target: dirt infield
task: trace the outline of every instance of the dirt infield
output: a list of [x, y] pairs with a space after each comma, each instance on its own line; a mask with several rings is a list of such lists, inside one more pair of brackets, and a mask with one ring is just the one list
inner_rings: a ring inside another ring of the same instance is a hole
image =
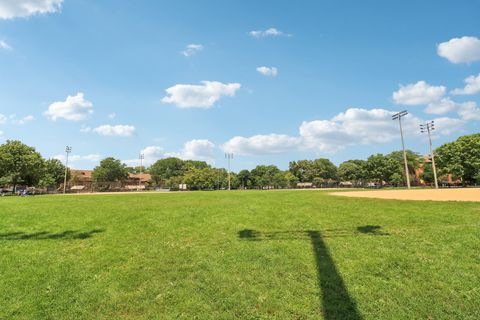
[[444, 201], [476, 201], [480, 202], [480, 188], [457, 188], [453, 189], [441, 189], [437, 190], [433, 189], [397, 190], [387, 190], [365, 191], [341, 192], [335, 192], [330, 194], [339, 196], [354, 197], [374, 198], [385, 199], [408, 200], [421, 200]]

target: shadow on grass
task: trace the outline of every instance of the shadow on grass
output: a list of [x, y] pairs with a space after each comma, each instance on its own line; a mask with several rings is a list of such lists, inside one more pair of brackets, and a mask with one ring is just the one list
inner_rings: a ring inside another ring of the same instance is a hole
[[[261, 232], [249, 229], [245, 229], [238, 232], [239, 239], [253, 241], [284, 240], [310, 240], [315, 258], [317, 270], [318, 285], [321, 291], [321, 299], [323, 314], [324, 318], [328, 320], [337, 319], [363, 319], [354, 300], [349, 294], [344, 282], [336, 267], [329, 250], [324, 241], [322, 234], [318, 231], [313, 230], [293, 231], [265, 232]], [[353, 235], [355, 234], [384, 235], [389, 234], [380, 231], [381, 226], [360, 226], [355, 231], [341, 230], [327, 230], [328, 237]]]
[[69, 230], [59, 233], [52, 233], [44, 231], [42, 232], [28, 233], [22, 232], [0, 233], [0, 241], [5, 240], [52, 240], [59, 239], [64, 240], [81, 239], [85, 239], [89, 238], [98, 233], [101, 233], [105, 231], [104, 229], [96, 229], [86, 232], [82, 232]]

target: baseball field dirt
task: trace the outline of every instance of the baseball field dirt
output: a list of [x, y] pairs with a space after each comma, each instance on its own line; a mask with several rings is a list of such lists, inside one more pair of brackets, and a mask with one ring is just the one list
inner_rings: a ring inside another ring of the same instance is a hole
[[330, 193], [334, 195], [352, 197], [375, 198], [386, 199], [409, 200], [421, 200], [444, 201], [476, 201], [480, 202], [480, 188], [453, 188], [451, 189], [424, 189], [402, 190], [386, 190], [364, 191], [338, 192]]

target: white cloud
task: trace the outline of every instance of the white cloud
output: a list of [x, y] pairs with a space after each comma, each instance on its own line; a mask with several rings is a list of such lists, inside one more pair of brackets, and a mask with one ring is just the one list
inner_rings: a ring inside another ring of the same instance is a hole
[[428, 105], [425, 111], [427, 113], [440, 115], [455, 111], [461, 118], [461, 119], [466, 121], [471, 120], [480, 120], [480, 109], [475, 101], [469, 101], [461, 103], [454, 102], [449, 98], [445, 98], [440, 101]]
[[[140, 152], [144, 157], [142, 164], [145, 166], [149, 166], [165, 156], [164, 149], [158, 146], [149, 146], [140, 151]], [[137, 159], [133, 159], [125, 160], [122, 162], [129, 166], [135, 167], [140, 165], [140, 161], [138, 157]]]
[[109, 119], [114, 119], [116, 117], [116, 113], [110, 113], [108, 116]]
[[465, 36], [461, 38], [453, 38], [447, 42], [440, 43], [437, 48], [438, 55], [447, 59], [453, 63], [468, 63], [476, 61], [480, 61], [480, 39], [470, 36]]
[[[69, 156], [69, 162], [89, 161], [90, 162], [99, 162], [101, 159], [101, 155], [99, 154], [78, 155], [74, 154]], [[51, 158], [57, 159], [64, 163], [66, 160], [66, 156], [63, 154], [59, 154], [61, 155], [56, 155]]]
[[178, 107], [183, 108], [210, 108], [223, 96], [234, 96], [236, 91], [240, 89], [241, 85], [238, 83], [233, 83], [225, 84], [215, 81], [201, 81], [202, 85], [178, 84], [166, 89], [167, 95], [162, 100], [162, 102], [167, 103], [174, 104]]
[[1, 114], [0, 115], [0, 124], [2, 124], [6, 123], [7, 119], [8, 119], [5, 115]]
[[273, 77], [277, 76], [278, 72], [278, 69], [275, 67], [270, 67], [262, 66], [256, 68], [257, 72], [265, 76], [273, 76]]
[[287, 34], [275, 28], [272, 27], [265, 30], [261, 30], [251, 31], [249, 33], [252, 37], [256, 38], [271, 37], [286, 36], [290, 37], [292, 35], [288, 34]]
[[215, 146], [213, 143], [208, 140], [204, 139], [195, 139], [185, 143], [183, 148], [180, 152], [176, 153], [166, 153], [165, 156], [169, 156], [176, 157], [186, 160], [199, 160], [208, 162], [213, 164], [213, 154]]
[[426, 113], [433, 114], [441, 115], [444, 114], [454, 111], [458, 109], [459, 104], [453, 101], [448, 97], [444, 98], [439, 101], [433, 102], [429, 104], [428, 105], [425, 110]]
[[52, 103], [44, 114], [49, 118], [54, 121], [60, 118], [73, 121], [78, 121], [86, 119], [89, 115], [93, 113], [93, 104], [89, 101], [85, 99], [83, 93], [78, 93], [74, 96], [68, 96], [65, 101], [61, 101]]
[[467, 121], [470, 120], [480, 120], [480, 109], [477, 105], [476, 102], [470, 101], [463, 103], [459, 105], [458, 113], [462, 119]]
[[16, 119], [16, 115], [11, 115], [10, 117], [12, 124], [19, 125], [23, 125], [34, 120], [35, 120], [34, 116], [30, 115], [28, 115], [20, 119]]
[[9, 44], [2, 40], [0, 40], [0, 49], [11, 50], [12, 48]]
[[414, 84], [409, 84], [405, 86], [401, 85], [399, 90], [393, 93], [393, 99], [396, 104], [405, 105], [422, 105], [431, 103], [440, 100], [444, 96], [446, 91], [446, 87], [442, 86], [434, 86], [430, 85], [424, 81], [419, 81]]
[[64, 0], [0, 0], [0, 19], [10, 19], [18, 17], [26, 17], [37, 14], [51, 13], [59, 11]]
[[[299, 136], [295, 137], [280, 134], [260, 135], [249, 137], [234, 137], [221, 146], [224, 151], [242, 155], [259, 155], [281, 153], [302, 150], [314, 150], [322, 152], [335, 152], [351, 145], [368, 144], [380, 144], [390, 142], [399, 138], [399, 132], [398, 123], [394, 123], [390, 117], [396, 112], [383, 109], [372, 109], [350, 108], [329, 120], [322, 120], [306, 121], [301, 124], [299, 130]], [[460, 131], [464, 123], [461, 119], [440, 118], [437, 126], [439, 134], [449, 134], [455, 131]], [[409, 136], [416, 136], [420, 135], [419, 126], [424, 120], [409, 114], [402, 121], [405, 134]]]
[[442, 118], [438, 118], [434, 119], [435, 125], [435, 130], [438, 134], [446, 136], [454, 133], [463, 131], [463, 126], [465, 125], [465, 121], [461, 120], [462, 119], [457, 119], [445, 117], [440, 117]]
[[125, 137], [132, 136], [135, 132], [135, 127], [130, 125], [101, 125], [91, 130], [94, 132], [100, 135], [109, 136], [121, 136]]
[[186, 57], [189, 57], [195, 54], [200, 51], [204, 49], [203, 45], [199, 44], [188, 44], [184, 50], [180, 52], [180, 53]]
[[464, 80], [465, 84], [466, 84], [464, 88], [460, 89], [460, 88], [452, 90], [451, 94], [460, 95], [470, 95], [478, 93], [480, 93], [480, 72], [477, 77], [473, 76], [473, 75], [468, 77]]
[[277, 134], [271, 134], [267, 135], [257, 135], [250, 137], [245, 137], [237, 136], [231, 139], [222, 145], [222, 149], [226, 152], [241, 155], [250, 155], [271, 154], [282, 153], [298, 149], [301, 145], [301, 139], [297, 137], [291, 137], [287, 135]]

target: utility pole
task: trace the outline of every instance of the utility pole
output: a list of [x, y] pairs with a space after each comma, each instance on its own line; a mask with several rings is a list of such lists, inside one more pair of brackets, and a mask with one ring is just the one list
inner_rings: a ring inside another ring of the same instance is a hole
[[439, 188], [438, 185], [437, 175], [435, 161], [434, 152], [433, 152], [431, 136], [431, 131], [435, 130], [434, 123], [433, 119], [432, 121], [420, 125], [420, 129], [422, 133], [427, 133], [428, 135], [429, 141], [429, 145], [432, 162], [432, 167], [434, 175], [434, 179], [435, 187], [437, 190]]
[[139, 183], [138, 190], [140, 190], [141, 181], [141, 177], [143, 169], [143, 165], [144, 155], [145, 154], [141, 153], [139, 155], [140, 164], [140, 168]]
[[69, 154], [71, 153], [72, 149], [72, 147], [68, 146], [67, 145], [65, 149], [66, 155], [66, 159], [65, 170], [64, 177], [63, 194], [67, 193], [66, 192], [67, 176], [68, 168], [68, 164]]
[[401, 138], [403, 153], [404, 162], [405, 168], [405, 172], [407, 184], [407, 188], [410, 189], [410, 180], [406, 153], [404, 141], [402, 125], [401, 118], [407, 115], [409, 113], [405, 110], [392, 115], [392, 120], [397, 120], [398, 118], [399, 123]]
[[228, 190], [231, 190], [231, 185], [230, 164], [232, 158], [233, 160], [233, 153], [225, 153], [225, 158], [227, 159], [228, 163]]

